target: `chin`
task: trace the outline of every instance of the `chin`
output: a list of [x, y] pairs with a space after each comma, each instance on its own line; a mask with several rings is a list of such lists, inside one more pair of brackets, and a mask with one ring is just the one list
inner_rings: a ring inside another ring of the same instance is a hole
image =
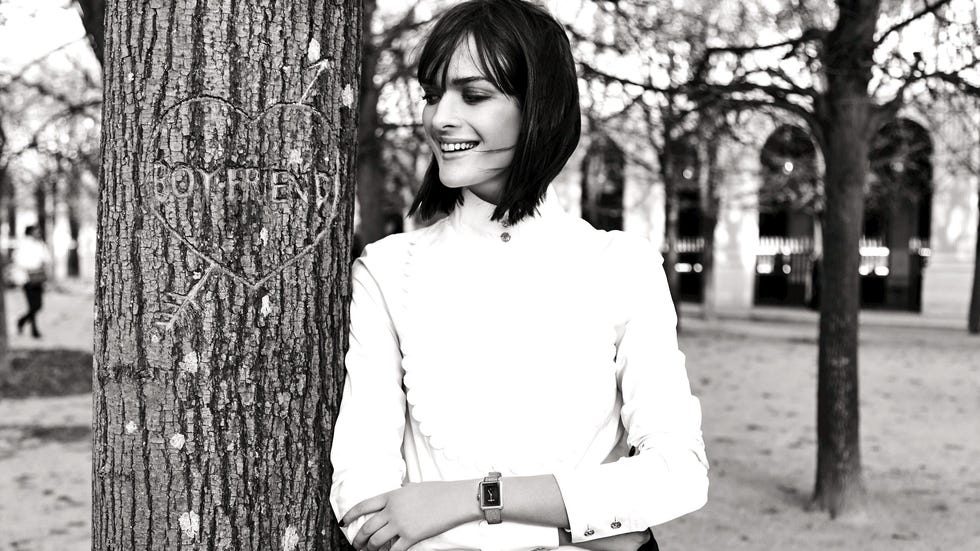
[[445, 187], [455, 189], [468, 187], [474, 183], [470, 180], [465, 178], [455, 177], [451, 175], [447, 176], [440, 173], [440, 181]]

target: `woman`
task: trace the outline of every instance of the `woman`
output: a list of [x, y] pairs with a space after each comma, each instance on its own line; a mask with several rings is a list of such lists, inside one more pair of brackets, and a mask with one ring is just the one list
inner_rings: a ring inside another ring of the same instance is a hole
[[550, 549], [565, 545], [588, 549], [636, 549], [649, 538], [648, 528], [700, 508], [706, 501], [708, 467], [701, 435], [699, 402], [691, 395], [682, 353], [677, 348], [674, 313], [658, 252], [645, 240], [620, 232], [602, 232], [563, 212], [547, 189], [579, 142], [580, 118], [575, 69], [564, 30], [545, 10], [520, 0], [472, 0], [449, 9], [434, 25], [421, 52], [417, 77], [424, 90], [423, 127], [434, 157], [410, 212], [426, 218], [443, 211], [449, 215], [432, 226], [372, 243], [354, 264], [347, 376], [331, 452], [334, 475], [330, 502], [354, 547], [372, 549]]

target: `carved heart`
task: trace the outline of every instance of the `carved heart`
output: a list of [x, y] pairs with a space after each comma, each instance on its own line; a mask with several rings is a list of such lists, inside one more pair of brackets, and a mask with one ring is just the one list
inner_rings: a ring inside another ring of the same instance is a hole
[[338, 209], [339, 183], [335, 177], [340, 160], [336, 153], [328, 159], [323, 141], [314, 138], [329, 131], [324, 115], [306, 104], [280, 103], [254, 115], [221, 98], [207, 96], [187, 99], [165, 111], [154, 128], [142, 158], [143, 209], [199, 258], [254, 289], [314, 250], [330, 228]]

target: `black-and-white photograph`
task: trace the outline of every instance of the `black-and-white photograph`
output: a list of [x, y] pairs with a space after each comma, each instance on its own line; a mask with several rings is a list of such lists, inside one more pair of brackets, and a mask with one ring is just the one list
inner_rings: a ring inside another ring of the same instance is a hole
[[980, 551], [980, 3], [962, 0], [0, 0], [0, 551], [828, 551]]

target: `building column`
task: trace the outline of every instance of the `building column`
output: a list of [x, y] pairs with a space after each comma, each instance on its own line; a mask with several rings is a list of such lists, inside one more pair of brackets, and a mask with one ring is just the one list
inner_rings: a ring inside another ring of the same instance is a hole
[[924, 315], [960, 319], [966, 324], [972, 283], [978, 219], [978, 176], [956, 169], [956, 164], [939, 160], [935, 165], [936, 172], [933, 199], [930, 245], [931, 253], [923, 275], [923, 300], [922, 311]]
[[715, 232], [715, 251], [713, 277], [714, 290], [713, 304], [705, 306], [715, 312], [734, 314], [746, 314], [753, 308], [756, 273], [756, 256], [759, 240], [758, 217], [758, 194], [761, 170], [758, 152], [744, 146], [737, 146], [726, 152], [730, 158], [722, 161], [721, 166], [734, 167], [724, 173], [721, 188], [721, 199], [718, 223]]

